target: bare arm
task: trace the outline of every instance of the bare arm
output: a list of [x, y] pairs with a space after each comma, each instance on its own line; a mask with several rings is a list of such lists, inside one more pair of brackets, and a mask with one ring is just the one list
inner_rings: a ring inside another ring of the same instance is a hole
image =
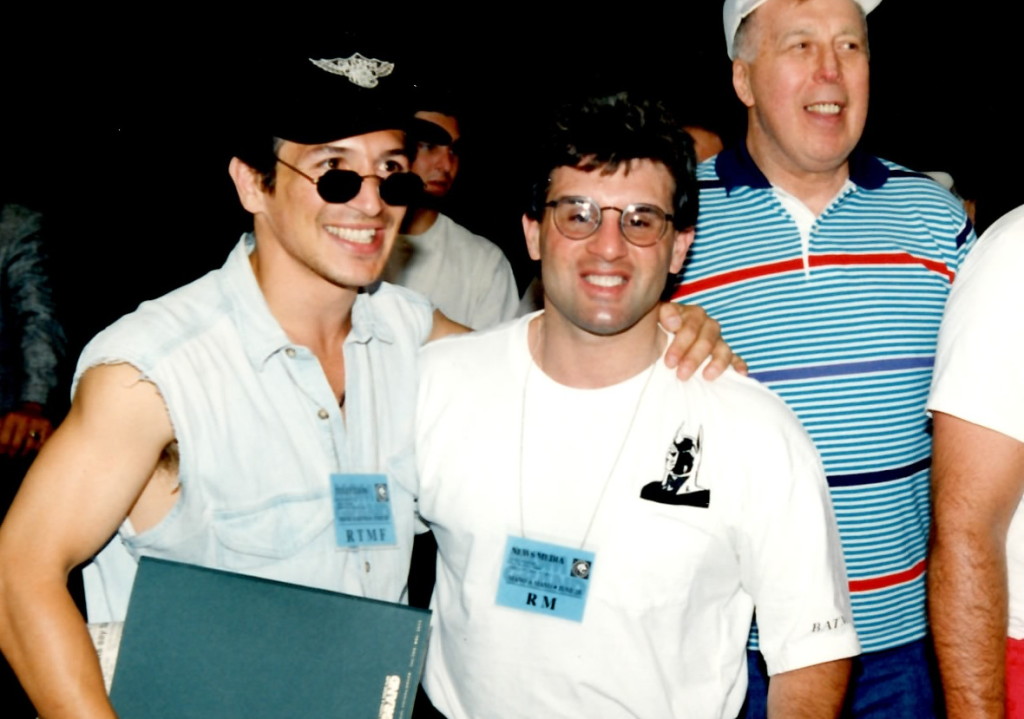
[[839, 659], [777, 674], [771, 677], [769, 684], [767, 712], [769, 719], [792, 718], [825, 719], [838, 716], [842, 706], [851, 669], [851, 659]]
[[470, 329], [449, 319], [439, 310], [434, 310], [432, 331], [427, 339], [428, 342], [453, 334], [463, 333], [471, 331]]
[[929, 611], [949, 717], [1003, 717], [1005, 709], [1005, 659], [1007, 628], [1007, 573], [1005, 549], [1008, 527], [1024, 490], [1024, 444], [995, 431], [940, 412], [935, 412], [932, 478], [934, 522], [928, 577]]
[[137, 369], [123, 364], [92, 368], [81, 379], [69, 416], [44, 447], [25, 480], [0, 530], [0, 645], [42, 717], [114, 717], [104, 690], [98, 661], [80, 614], [66, 589], [67, 573], [102, 547], [129, 512], [153, 472], [163, 449], [174, 437], [163, 402], [153, 385], [140, 379]]
[[659, 322], [668, 331], [674, 334], [674, 338], [666, 353], [665, 361], [668, 367], [676, 367], [679, 378], [685, 380], [692, 376], [701, 363], [710, 355], [712, 360], [702, 373], [706, 379], [715, 379], [730, 366], [744, 374], [748, 373], [746, 364], [722, 339], [720, 325], [698, 305], [684, 305], [673, 303], [663, 303], [659, 309]]

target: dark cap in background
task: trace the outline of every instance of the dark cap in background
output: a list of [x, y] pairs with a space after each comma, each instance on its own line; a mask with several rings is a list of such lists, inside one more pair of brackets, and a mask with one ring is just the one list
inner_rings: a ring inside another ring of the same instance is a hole
[[454, 144], [454, 138], [444, 128], [437, 124], [425, 119], [413, 117], [410, 125], [408, 129], [410, 140], [415, 143], [420, 142], [436, 145], [448, 146]]

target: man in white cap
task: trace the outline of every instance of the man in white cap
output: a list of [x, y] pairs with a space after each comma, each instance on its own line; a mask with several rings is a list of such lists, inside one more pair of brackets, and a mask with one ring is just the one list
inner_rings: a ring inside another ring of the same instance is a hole
[[[406, 210], [423, 185], [410, 171], [404, 132], [411, 116], [400, 64], [356, 48], [334, 59], [288, 58], [259, 74], [261, 103], [239, 116], [240, 130], [229, 171], [243, 207], [253, 215], [254, 231], [241, 237], [224, 266], [118, 320], [91, 341], [78, 361], [72, 409], [31, 470], [0, 531], [0, 644], [42, 717], [114, 717], [86, 628], [65, 587], [67, 572], [97, 554], [94, 591], [87, 598], [89, 613], [122, 620], [135, 562], [143, 554], [396, 602], [404, 602], [414, 528], [415, 474], [412, 425], [419, 348], [428, 340], [460, 329], [415, 292], [378, 281]], [[681, 366], [695, 367], [709, 346], [705, 337]], [[371, 532], [356, 532], [370, 507], [378, 521]], [[288, 100], [268, 101], [266, 87], [286, 88]], [[718, 371], [728, 363], [728, 351], [718, 353]]]
[[[750, 363], [752, 374], [781, 395], [802, 419], [823, 457], [845, 551], [856, 627], [865, 653], [855, 662], [847, 708], [853, 716], [933, 717], [935, 684], [930, 668], [925, 607], [925, 566], [929, 529], [929, 474], [931, 439], [925, 408], [939, 323], [953, 277], [974, 238], [974, 231], [958, 201], [933, 180], [857, 150], [868, 110], [869, 56], [865, 15], [879, 0], [726, 0], [723, 15], [735, 91], [749, 111], [745, 142], [700, 165], [701, 214], [677, 298], [700, 303], [722, 323], [724, 336]], [[755, 652], [751, 654], [750, 716], [762, 715], [767, 673]]]
[[984, 717], [1024, 718], [1024, 421], [1024, 377], [1020, 359], [1024, 344], [1024, 326], [1017, 319], [1024, 310], [1024, 294], [1020, 289], [1020, 275], [1024, 267], [1024, 207], [1019, 207], [988, 228], [965, 262], [949, 298], [939, 338], [934, 381], [928, 404], [934, 420], [934, 540], [929, 563], [929, 610], [949, 718]]

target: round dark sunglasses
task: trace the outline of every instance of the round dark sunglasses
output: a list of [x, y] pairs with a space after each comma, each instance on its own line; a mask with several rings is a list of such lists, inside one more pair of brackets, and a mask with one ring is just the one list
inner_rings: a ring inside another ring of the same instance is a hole
[[422, 180], [412, 172], [395, 173], [384, 178], [374, 175], [362, 176], [353, 171], [333, 169], [326, 172], [318, 178], [314, 178], [280, 158], [276, 158], [278, 162], [297, 173], [315, 185], [318, 193], [323, 200], [329, 203], [346, 203], [359, 194], [363, 181], [368, 178], [376, 178], [379, 182], [379, 195], [384, 202], [391, 206], [409, 206], [419, 197], [423, 189]]

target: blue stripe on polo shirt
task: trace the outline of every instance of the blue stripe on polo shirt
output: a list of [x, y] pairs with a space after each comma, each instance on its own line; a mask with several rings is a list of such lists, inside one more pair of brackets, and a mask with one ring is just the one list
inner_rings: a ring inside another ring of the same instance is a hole
[[751, 377], [765, 383], [810, 377], [820, 377], [888, 371], [897, 369], [930, 368], [934, 362], [934, 357], [910, 357], [874, 360], [840, 364], [800, 367], [770, 371], [759, 372], [753, 371], [749, 373]]
[[840, 475], [828, 475], [829, 485], [835, 487], [868, 484], [891, 481], [904, 478], [928, 469], [931, 463], [931, 458], [927, 457], [904, 467], [898, 467], [886, 470], [864, 473]]

